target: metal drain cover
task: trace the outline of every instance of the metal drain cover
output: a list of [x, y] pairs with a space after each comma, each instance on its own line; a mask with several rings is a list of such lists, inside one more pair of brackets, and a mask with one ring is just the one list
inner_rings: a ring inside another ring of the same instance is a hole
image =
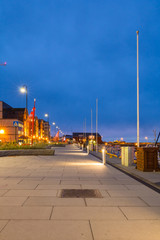
[[100, 192], [98, 190], [94, 189], [83, 189], [85, 190], [81, 189], [65, 189], [61, 190], [61, 192], [60, 197], [63, 198], [102, 198], [102, 196]]

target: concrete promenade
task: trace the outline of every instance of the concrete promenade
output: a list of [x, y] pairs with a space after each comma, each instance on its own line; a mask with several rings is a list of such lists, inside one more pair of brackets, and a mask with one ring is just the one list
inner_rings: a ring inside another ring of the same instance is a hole
[[[145, 186], [116, 169], [110, 166], [103, 166], [94, 156], [88, 155], [76, 147], [70, 145], [64, 148], [56, 148], [55, 156], [28, 156], [8, 157], [0, 158], [0, 240], [144, 240], [160, 240], [160, 194]], [[96, 189], [100, 191], [102, 198], [60, 198], [61, 189]]]

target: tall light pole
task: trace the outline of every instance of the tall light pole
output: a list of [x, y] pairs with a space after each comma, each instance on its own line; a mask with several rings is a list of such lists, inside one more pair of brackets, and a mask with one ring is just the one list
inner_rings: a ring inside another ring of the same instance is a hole
[[48, 139], [50, 139], [49, 134], [49, 114], [47, 113], [44, 115], [47, 119], [48, 125]]
[[139, 147], [139, 31], [136, 31], [137, 35], [137, 147]]
[[86, 137], [86, 117], [85, 120], [85, 142], [87, 140]]
[[[55, 122], [51, 123], [54, 124], [52, 125], [56, 127], [56, 124]], [[55, 135], [56, 133], [56, 128], [55, 129]], [[54, 134], [54, 133], [53, 132], [53, 134]]]
[[26, 112], [25, 119], [26, 117], [24, 124], [24, 133], [26, 137], [27, 135], [27, 123], [28, 109], [28, 90], [26, 85], [24, 85], [24, 86], [20, 88], [20, 92], [24, 94], [25, 92], [26, 96]]
[[96, 100], [96, 152], [98, 152], [98, 97]]
[[91, 137], [93, 132], [92, 123], [92, 108], [91, 110]]
[[28, 110], [28, 93], [27, 86], [25, 84], [24, 86], [20, 88], [20, 92], [22, 93], [26, 93], [26, 110]]

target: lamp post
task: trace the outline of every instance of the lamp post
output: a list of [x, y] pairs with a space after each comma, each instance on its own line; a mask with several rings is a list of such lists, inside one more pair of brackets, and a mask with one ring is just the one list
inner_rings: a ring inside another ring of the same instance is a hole
[[[54, 127], [56, 123], [55, 122], [51, 123], [53, 124]], [[55, 135], [56, 133], [56, 127], [54, 131], [55, 131]], [[54, 135], [54, 132], [53, 133]]]
[[147, 143], [148, 141], [148, 137], [146, 135], [145, 139]]
[[25, 121], [26, 120], [24, 125], [25, 127], [24, 126], [25, 131], [24, 132], [25, 136], [27, 136], [27, 116], [28, 112], [27, 114], [28, 110], [28, 92], [27, 87], [25, 84], [24, 86], [20, 88], [20, 92], [24, 94], [25, 92], [26, 96], [26, 117]]
[[28, 93], [27, 86], [25, 84], [24, 86], [20, 88], [20, 92], [22, 93], [26, 93], [26, 110], [28, 110]]
[[47, 119], [48, 125], [48, 139], [50, 139], [49, 134], [49, 114], [47, 113], [44, 115]]

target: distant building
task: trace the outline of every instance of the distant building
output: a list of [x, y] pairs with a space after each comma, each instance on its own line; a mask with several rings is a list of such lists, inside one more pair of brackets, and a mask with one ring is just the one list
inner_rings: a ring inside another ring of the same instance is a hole
[[39, 119], [39, 137], [44, 140], [50, 139], [50, 127], [49, 122], [42, 119]]
[[[85, 133], [81, 132], [73, 132], [73, 141], [76, 142], [83, 142], [83, 139], [87, 139], [85, 140], [88, 141], [92, 139], [92, 140], [96, 140], [96, 133], [92, 133], [92, 134], [89, 132]], [[100, 134], [98, 132], [97, 134], [98, 140], [98, 144], [102, 143], [102, 138]]]
[[38, 119], [38, 117], [34, 115], [34, 125], [33, 122], [33, 116], [32, 114], [28, 115], [28, 111], [24, 108], [14, 108], [2, 101], [0, 101], [0, 141], [7, 142], [18, 141], [19, 139], [31, 143], [33, 137], [34, 141], [44, 140], [49, 140], [50, 138], [50, 127], [49, 122], [46, 121], [42, 119]]
[[73, 140], [73, 135], [65, 135], [64, 137], [67, 139], [72, 140]]
[[44, 129], [44, 138], [45, 138], [47, 139], [45, 140], [50, 139], [50, 126], [48, 121], [44, 121], [43, 119]]
[[0, 101], [0, 141], [5, 142], [19, 141], [18, 140], [21, 135], [23, 135], [24, 129], [23, 131], [24, 127], [23, 123], [24, 119], [25, 108], [13, 108], [9, 105], [2, 101]]
[[38, 120], [39, 124], [39, 138], [42, 139], [44, 138], [44, 120], [42, 119], [40, 119]]

